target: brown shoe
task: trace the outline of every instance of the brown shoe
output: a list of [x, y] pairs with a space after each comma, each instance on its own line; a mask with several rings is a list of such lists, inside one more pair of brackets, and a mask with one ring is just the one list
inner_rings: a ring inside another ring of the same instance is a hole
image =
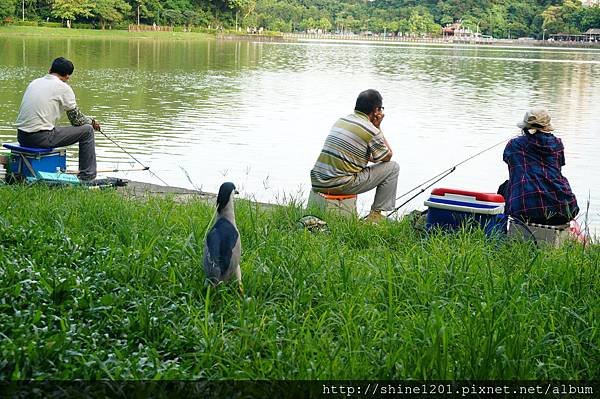
[[379, 223], [386, 218], [378, 211], [373, 211], [373, 209], [365, 219], [367, 222], [375, 224]]

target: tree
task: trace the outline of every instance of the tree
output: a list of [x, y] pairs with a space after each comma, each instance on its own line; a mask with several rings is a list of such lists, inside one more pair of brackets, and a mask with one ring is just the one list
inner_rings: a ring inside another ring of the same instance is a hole
[[66, 20], [67, 27], [71, 29], [71, 20], [75, 20], [79, 16], [87, 17], [92, 16], [93, 5], [90, 1], [86, 0], [54, 0], [52, 7], [52, 16]]
[[207, 26], [209, 22], [209, 17], [205, 11], [201, 9], [196, 10], [189, 10], [183, 11], [183, 16], [185, 23], [189, 26], [195, 25], [198, 26]]
[[269, 28], [275, 31], [284, 32], [291, 32], [291, 23], [289, 22], [284, 22], [281, 18], [277, 18], [274, 22]]
[[591, 28], [596, 28], [600, 27], [600, 7], [586, 7], [582, 9], [582, 14], [580, 22], [581, 24], [581, 31], [585, 32], [586, 31]]
[[131, 6], [123, 0], [93, 0], [93, 14], [98, 17], [101, 29], [105, 29], [106, 22], [113, 23], [122, 21], [124, 17], [124, 13], [128, 13], [131, 9]]
[[256, 0], [228, 0], [227, 4], [229, 8], [235, 11], [236, 21], [236, 29], [237, 27], [238, 19], [238, 15], [241, 14], [242, 20], [249, 16], [256, 8]]
[[6, 18], [12, 17], [15, 15], [16, 7], [16, 1], [14, 0], [0, 0], [0, 23]]
[[427, 9], [419, 8], [414, 8], [411, 12], [410, 16], [408, 20], [408, 29], [410, 33], [441, 33], [441, 26], [437, 25], [434, 21], [432, 16]]
[[167, 25], [180, 25], [183, 23], [184, 17], [182, 12], [178, 10], [170, 9], [165, 9], [162, 13], [162, 17]]
[[322, 29], [325, 33], [326, 32], [331, 30], [333, 26], [329, 19], [322, 17], [318, 22], [318, 28]]
[[543, 22], [542, 27], [550, 32], [559, 33], [579, 33], [581, 22], [580, 20], [582, 7], [580, 2], [575, 0], [564, 0], [562, 5], [549, 5], [542, 13]]
[[554, 33], [561, 32], [565, 32], [565, 24], [562, 18], [562, 12], [561, 7], [557, 6], [550, 6], [542, 12], [542, 16], [543, 20], [542, 28]]
[[162, 8], [161, 3], [157, 0], [129, 0], [133, 2], [132, 6], [135, 10], [137, 23], [139, 24], [141, 19], [147, 19], [155, 18], [160, 12]]
[[495, 37], [508, 37], [508, 31], [507, 14], [506, 9], [503, 5], [495, 4], [487, 10], [487, 11], [482, 24], [487, 32], [491, 35]]

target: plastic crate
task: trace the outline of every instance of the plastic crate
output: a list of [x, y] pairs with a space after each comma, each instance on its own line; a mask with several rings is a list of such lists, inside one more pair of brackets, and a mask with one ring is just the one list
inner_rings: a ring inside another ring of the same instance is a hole
[[14, 175], [25, 178], [28, 177], [37, 177], [36, 172], [56, 172], [57, 170], [66, 171], [66, 148], [62, 147], [56, 148], [39, 148], [23, 147], [17, 144], [3, 144], [4, 147], [11, 150], [8, 171]]

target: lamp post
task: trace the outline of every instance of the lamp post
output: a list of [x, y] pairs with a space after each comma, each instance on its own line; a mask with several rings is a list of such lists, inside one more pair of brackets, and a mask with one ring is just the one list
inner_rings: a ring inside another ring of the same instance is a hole
[[25, 0], [22, 0], [22, 21], [25, 21]]
[[544, 27], [543, 32], [542, 41], [545, 41], [545, 33], [547, 29], [545, 28]]

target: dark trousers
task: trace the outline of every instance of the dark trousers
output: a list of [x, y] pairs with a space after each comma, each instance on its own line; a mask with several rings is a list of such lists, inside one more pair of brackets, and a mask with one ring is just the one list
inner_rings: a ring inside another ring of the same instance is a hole
[[558, 226], [570, 223], [571, 218], [565, 216], [559, 215], [555, 215], [551, 217], [547, 218], [543, 217], [528, 217], [523, 215], [518, 217], [518, 219], [526, 223], [543, 224], [541, 225]]
[[[569, 223], [572, 218], [560, 215], [554, 215], [550, 217], [532, 217], [521, 215], [516, 218], [526, 223], [530, 223], [546, 225], [554, 226], [563, 225]], [[506, 193], [509, 181], [507, 180], [499, 186], [497, 193], [507, 198], [507, 194]]]
[[39, 148], [51, 148], [67, 146], [77, 143], [79, 144], [79, 169], [78, 178], [82, 180], [90, 180], [95, 179], [97, 171], [95, 147], [94, 130], [90, 124], [79, 126], [57, 127], [49, 131], [41, 131], [33, 133], [29, 133], [18, 130], [18, 140], [20, 145], [28, 147]]

